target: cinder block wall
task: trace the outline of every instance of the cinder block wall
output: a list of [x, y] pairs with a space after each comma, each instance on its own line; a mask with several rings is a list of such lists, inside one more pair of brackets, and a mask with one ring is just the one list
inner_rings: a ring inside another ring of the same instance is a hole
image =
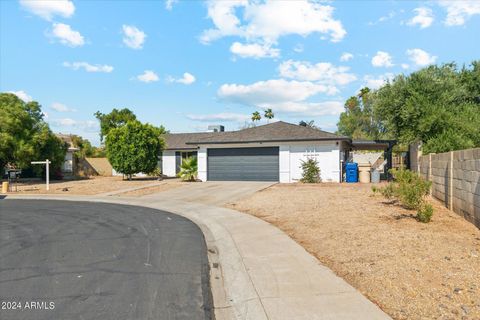
[[437, 154], [431, 154], [419, 157], [419, 163], [420, 175], [426, 179], [432, 181], [432, 196], [444, 202], [446, 207], [452, 210], [480, 228], [480, 148]]

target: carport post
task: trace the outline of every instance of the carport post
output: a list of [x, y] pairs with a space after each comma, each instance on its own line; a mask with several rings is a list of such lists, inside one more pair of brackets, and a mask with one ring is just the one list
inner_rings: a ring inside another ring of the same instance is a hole
[[46, 166], [46, 190], [49, 191], [49, 164], [52, 162], [47, 159], [45, 160], [47, 161], [32, 161], [31, 164], [45, 164]]

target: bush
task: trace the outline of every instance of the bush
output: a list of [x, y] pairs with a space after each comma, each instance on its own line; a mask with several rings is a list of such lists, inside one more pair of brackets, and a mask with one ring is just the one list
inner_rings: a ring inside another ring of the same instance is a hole
[[428, 223], [430, 221], [433, 214], [433, 209], [432, 205], [428, 203], [425, 203], [418, 209], [417, 214], [417, 219], [422, 222], [424, 223]]
[[161, 168], [157, 167], [152, 171], [147, 173], [147, 176], [152, 177], [161, 177], [162, 174], [160, 169]]
[[425, 180], [413, 171], [402, 169], [399, 170], [395, 169], [391, 169], [390, 172], [393, 175], [394, 181], [389, 183], [388, 185], [382, 188], [372, 188], [373, 192], [378, 192], [388, 199], [397, 199], [406, 209], [417, 210], [417, 220], [424, 222], [429, 222], [433, 214], [433, 207], [426, 202], [425, 198], [428, 194], [431, 186], [431, 182]]
[[317, 183], [321, 182], [320, 171], [317, 160], [310, 158], [306, 161], [302, 161], [301, 167], [302, 169], [302, 178], [300, 181], [304, 183]]
[[424, 198], [428, 195], [430, 188], [431, 182], [425, 180], [413, 171], [401, 169], [402, 170], [393, 169], [390, 171], [395, 179], [396, 189], [394, 192], [395, 195], [406, 209], [418, 209], [422, 206], [424, 202]]
[[197, 157], [190, 157], [183, 160], [180, 167], [180, 171], [177, 175], [183, 179], [181, 180], [188, 181], [195, 181], [197, 177], [197, 172], [198, 168], [197, 163]]

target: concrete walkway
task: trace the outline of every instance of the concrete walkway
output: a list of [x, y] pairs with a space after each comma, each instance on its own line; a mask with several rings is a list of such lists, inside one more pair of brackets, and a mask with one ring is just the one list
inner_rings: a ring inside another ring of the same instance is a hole
[[[391, 319], [387, 315], [355, 289], [321, 264], [298, 244], [277, 228], [255, 217], [232, 210], [211, 205], [221, 203], [227, 199], [221, 191], [222, 184], [212, 183], [216, 192], [209, 192], [209, 185], [201, 183], [139, 198], [93, 197], [69, 197], [67, 199], [121, 203], [149, 207], [167, 211], [181, 215], [195, 222], [202, 230], [206, 238], [211, 270], [211, 283], [216, 319], [250, 319], [254, 320], [269, 319], [303, 319], [307, 320], [322, 319]], [[202, 201], [210, 204], [188, 201], [184, 198], [190, 199], [186, 187], [196, 190], [194, 198], [201, 197], [203, 185], [205, 195], [210, 196], [219, 193], [218, 197], [213, 197]], [[224, 182], [223, 189], [226, 193], [236, 194]], [[47, 198], [66, 199], [60, 196], [48, 196]], [[174, 190], [180, 193], [176, 199]]]

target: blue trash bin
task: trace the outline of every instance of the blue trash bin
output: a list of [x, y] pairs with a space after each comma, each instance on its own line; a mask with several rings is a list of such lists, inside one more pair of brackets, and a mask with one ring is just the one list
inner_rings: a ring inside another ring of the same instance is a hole
[[346, 174], [346, 182], [349, 183], [354, 183], [358, 182], [358, 164], [356, 163], [346, 163], [346, 168], [345, 166]]

